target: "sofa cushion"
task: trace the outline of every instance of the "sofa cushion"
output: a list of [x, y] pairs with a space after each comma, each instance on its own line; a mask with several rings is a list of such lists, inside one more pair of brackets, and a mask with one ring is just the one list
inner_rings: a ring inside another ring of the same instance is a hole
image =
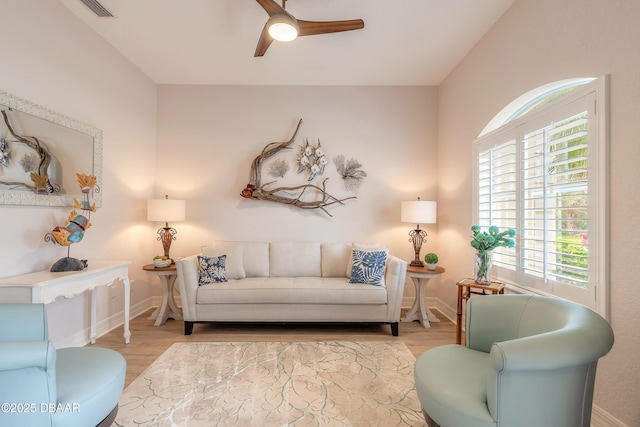
[[377, 285], [384, 285], [384, 276], [387, 258], [388, 254], [388, 250], [374, 250], [370, 251], [357, 249], [352, 249], [352, 271], [349, 283], [363, 283]]
[[226, 277], [229, 279], [242, 279], [246, 277], [243, 260], [243, 247], [242, 243], [234, 242], [218, 241], [209, 246], [205, 246], [201, 247], [203, 256], [212, 257], [226, 255], [225, 267]]
[[226, 255], [223, 255], [215, 257], [208, 257], [197, 255], [199, 275], [198, 285], [201, 286], [213, 283], [227, 282], [225, 271], [225, 265]]
[[270, 268], [270, 272], [269, 276], [274, 277], [321, 277], [321, 256], [320, 243], [316, 242], [276, 242], [270, 244], [270, 254], [269, 258]]
[[387, 304], [387, 294], [386, 289], [380, 286], [365, 284], [349, 284], [347, 278], [293, 277], [260, 277], [258, 278], [247, 278], [243, 280], [231, 280], [226, 283], [206, 285], [198, 288], [196, 300], [198, 304], [285, 304], [289, 303], [294, 304], [371, 305]]
[[246, 277], [269, 277], [269, 243], [263, 242], [242, 242], [243, 252], [243, 260]]
[[352, 244], [348, 243], [321, 243], [321, 273], [322, 277], [344, 277], [351, 255]]

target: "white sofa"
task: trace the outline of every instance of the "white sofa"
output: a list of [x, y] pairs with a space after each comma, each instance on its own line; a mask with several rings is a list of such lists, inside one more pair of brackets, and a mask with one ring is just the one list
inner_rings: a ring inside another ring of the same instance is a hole
[[[381, 284], [350, 283], [353, 249], [372, 252], [381, 248], [368, 244], [301, 242], [215, 242], [210, 246], [202, 248], [202, 253], [177, 260], [176, 263], [186, 336], [192, 333], [194, 322], [357, 322], [390, 324], [393, 336], [397, 336], [407, 263], [387, 253]], [[203, 271], [199, 263], [224, 255], [225, 261], [224, 274], [227, 281], [217, 283], [199, 284]], [[355, 260], [358, 265], [366, 264]]]

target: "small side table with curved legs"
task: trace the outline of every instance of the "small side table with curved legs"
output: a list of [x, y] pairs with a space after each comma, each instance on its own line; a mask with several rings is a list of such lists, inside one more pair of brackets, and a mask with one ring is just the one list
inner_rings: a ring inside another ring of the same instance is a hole
[[426, 307], [425, 302], [426, 290], [427, 284], [431, 278], [434, 278], [445, 272], [444, 268], [436, 266], [434, 270], [429, 270], [427, 266], [419, 267], [409, 265], [407, 268], [407, 276], [411, 278], [414, 283], [416, 290], [416, 295], [414, 303], [410, 311], [400, 320], [404, 322], [409, 322], [417, 320], [426, 328], [430, 328], [430, 322], [439, 322], [439, 319]]
[[174, 298], [174, 285], [177, 277], [177, 273], [175, 264], [171, 264], [169, 267], [163, 268], [157, 268], [152, 264], [143, 265], [143, 270], [152, 275], [158, 276], [162, 285], [163, 296], [161, 305], [155, 310], [149, 318], [150, 320], [155, 319], [154, 326], [159, 326], [166, 322], [169, 317], [176, 320], [181, 320], [182, 316], [180, 308], [177, 305]]

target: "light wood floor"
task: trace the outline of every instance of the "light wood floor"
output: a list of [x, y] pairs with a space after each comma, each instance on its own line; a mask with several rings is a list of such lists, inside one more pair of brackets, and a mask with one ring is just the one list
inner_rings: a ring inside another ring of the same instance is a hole
[[455, 343], [455, 325], [434, 309], [434, 313], [442, 322], [432, 322], [430, 329], [423, 328], [417, 321], [408, 323], [400, 322], [398, 337], [392, 337], [389, 325], [381, 325], [299, 324], [247, 324], [231, 323], [195, 324], [193, 334], [189, 336], [184, 336], [184, 322], [170, 319], [164, 324], [158, 327], [153, 326], [153, 320], [147, 319], [154, 310], [149, 311], [131, 320], [130, 325], [132, 336], [129, 344], [124, 344], [122, 326], [97, 339], [95, 346], [110, 348], [122, 353], [127, 362], [126, 387], [172, 344], [178, 342], [237, 342], [258, 341], [289, 342], [312, 341], [366, 341], [401, 340], [416, 357], [428, 349], [446, 344]]

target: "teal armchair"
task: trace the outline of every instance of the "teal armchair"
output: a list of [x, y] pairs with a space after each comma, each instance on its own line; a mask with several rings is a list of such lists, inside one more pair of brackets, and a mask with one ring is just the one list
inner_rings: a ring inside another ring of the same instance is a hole
[[597, 361], [609, 352], [614, 342], [612, 329], [605, 319], [586, 307], [556, 298], [526, 295], [493, 295], [471, 298], [467, 304], [466, 327], [467, 346], [447, 345], [429, 350], [418, 357], [415, 367], [415, 386], [428, 424], [432, 427], [588, 427], [590, 422]]
[[0, 405], [0, 426], [41, 427], [83, 427], [111, 425], [117, 413], [117, 405], [123, 390], [127, 363], [117, 351], [95, 347], [68, 348], [56, 350], [48, 338], [46, 312], [43, 304], [0, 304]]

